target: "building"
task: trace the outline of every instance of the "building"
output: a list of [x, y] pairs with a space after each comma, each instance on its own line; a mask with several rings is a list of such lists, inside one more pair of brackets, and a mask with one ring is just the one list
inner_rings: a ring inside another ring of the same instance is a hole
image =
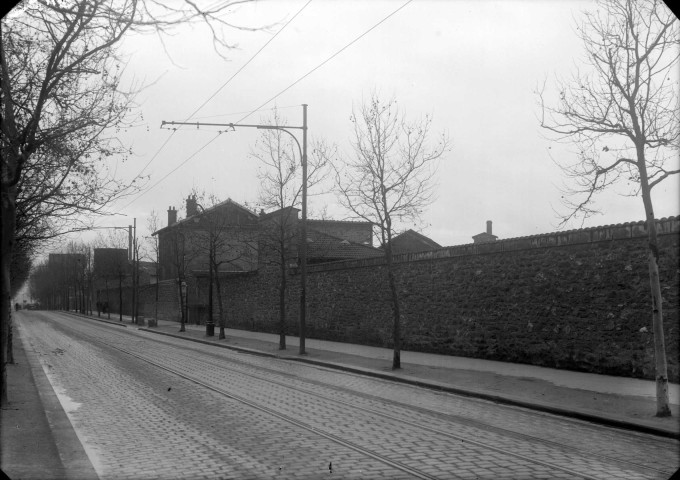
[[414, 252], [419, 252], [437, 249], [443, 247], [431, 239], [411, 229], [410, 229], [396, 236], [392, 240], [392, 250], [393, 254], [409, 253]]
[[[307, 264], [313, 264], [379, 256], [383, 253], [372, 245], [372, 226], [371, 222], [357, 221], [325, 220], [307, 219]], [[299, 231], [300, 227], [299, 210], [291, 206], [265, 214], [263, 211], [260, 215], [260, 264], [273, 263], [280, 263], [280, 253], [283, 246], [289, 266], [297, 266], [299, 253]]]
[[486, 223], [486, 231], [473, 236], [473, 243], [484, 243], [495, 242], [498, 237], [492, 234], [492, 221], [488, 220]]
[[[168, 208], [168, 225], [153, 233], [158, 239], [159, 283], [175, 282], [184, 294], [190, 320], [202, 323], [207, 317], [207, 299], [216, 275], [220, 278], [259, 271], [264, 275], [275, 274], [266, 267], [284, 264], [286, 268], [296, 268], [299, 264], [300, 228], [299, 209], [291, 206], [271, 212], [258, 214], [230, 199], [209, 208], [202, 207], [193, 195], [186, 199], [186, 218], [178, 220], [175, 207]], [[312, 264], [379, 256], [383, 253], [372, 246], [372, 226], [370, 222], [361, 222], [322, 220], [307, 220], [307, 262]]]
[[247, 208], [230, 199], [206, 209], [200, 206], [193, 195], [186, 200], [187, 217], [177, 221], [177, 211], [174, 207], [168, 208], [168, 225], [153, 234], [158, 236], [159, 281], [175, 279], [209, 271], [209, 259], [214, 257], [214, 263], [218, 264], [218, 271], [247, 271], [257, 268], [257, 244], [258, 216]]

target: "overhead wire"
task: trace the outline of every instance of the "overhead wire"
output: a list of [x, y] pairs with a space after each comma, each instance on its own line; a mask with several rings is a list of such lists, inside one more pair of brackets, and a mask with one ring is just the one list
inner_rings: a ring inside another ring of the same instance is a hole
[[[313, 0], [308, 0], [284, 25], [233, 74], [206, 100], [189, 115], [185, 121], [187, 121], [192, 118], [211, 100], [221, 91], [275, 39], [286, 27], [292, 23], [295, 19]], [[121, 209], [125, 209], [155, 187], [200, 152], [217, 138], [216, 136], [206, 144], [201, 147], [195, 152], [176, 167], [151, 186], [145, 189]], [[148, 167], [158, 156], [163, 149], [169, 142], [177, 131], [174, 128], [171, 133], [165, 141], [151, 158], [138, 173], [135, 178], [140, 177]]]
[[245, 116], [239, 119], [236, 123], [240, 123], [254, 113], [261, 110], [266, 105], [287, 91], [326, 64], [355, 43], [400, 11], [414, 0], [408, 0], [395, 10], [361, 34], [325, 60], [292, 83]]
[[[251, 111], [234, 123], [240, 123], [251, 115], [261, 110], [268, 104], [296, 85], [326, 64], [367, 35], [411, 3], [414, 0], [407, 0], [406, 2], [348, 43], [326, 59], [273, 96], [256, 108]], [[169, 176], [185, 164], [218, 138], [221, 132], [220, 132], [190, 156], [165, 175], [150, 187], [146, 189], [126, 205], [122, 208], [126, 208], [158, 185]], [[192, 117], [211, 99], [229, 83], [233, 79], [236, 74], [243, 70], [245, 64], [221, 87], [211, 97], [192, 113]], [[309, 0], [282, 28], [277, 34], [281, 32], [303, 10], [313, 1]], [[246, 65], [271, 42], [272, 38], [246, 63]], [[172, 130], [174, 135], [176, 130]]]

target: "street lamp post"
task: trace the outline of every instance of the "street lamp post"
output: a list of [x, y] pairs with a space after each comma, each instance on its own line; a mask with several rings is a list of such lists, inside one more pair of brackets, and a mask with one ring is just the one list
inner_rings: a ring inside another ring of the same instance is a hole
[[[299, 318], [300, 326], [299, 355], [306, 355], [305, 345], [306, 331], [306, 286], [307, 280], [306, 276], [307, 260], [307, 232], [306, 228], [307, 218], [307, 129], [307, 104], [303, 104], [303, 126], [286, 126], [255, 124], [234, 124], [187, 122], [162, 121], [161, 126], [170, 125], [190, 125], [198, 127], [203, 126], [215, 126], [228, 127], [234, 130], [238, 127], [279, 130], [288, 134], [294, 139], [299, 151], [302, 165], [302, 217], [300, 233], [301, 238], [299, 244], [300, 266], [300, 281], [301, 285], [300, 296], [300, 314]], [[302, 130], [303, 142], [302, 147], [297, 138], [289, 129], [293, 129]]]

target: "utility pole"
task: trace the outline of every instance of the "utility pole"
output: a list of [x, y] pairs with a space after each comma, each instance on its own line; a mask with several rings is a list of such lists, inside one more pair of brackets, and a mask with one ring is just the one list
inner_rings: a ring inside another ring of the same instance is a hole
[[211, 227], [210, 237], [209, 252], [209, 288], [208, 299], [209, 303], [208, 308], [208, 320], [206, 326], [206, 336], [214, 336], [213, 302], [213, 288], [214, 278], [213, 267], [215, 260], [214, 241], [215, 241]]
[[131, 322], [136, 324], [137, 314], [137, 284], [136, 286], [137, 278], [137, 272], [136, 239], [136, 217], [133, 220], [133, 225], [132, 229], [130, 233], [130, 237], [129, 242], [131, 246], [132, 274], [132, 294], [131, 317]]
[[306, 274], [307, 264], [307, 104], [303, 104], [303, 130], [302, 173], [303, 177], [302, 192], [302, 218], [300, 247], [300, 279], [301, 283], [300, 306], [300, 321], [299, 354], [302, 355], [306, 354], [305, 346], [306, 332], [306, 290], [307, 278]]
[[[167, 125], [190, 125], [199, 128], [202, 126], [210, 126], [229, 127], [233, 132], [237, 128], [250, 128], [280, 130], [286, 133], [292, 137], [297, 145], [301, 159], [302, 169], [302, 218], [300, 232], [299, 252], [300, 260], [300, 280], [301, 284], [300, 295], [300, 301], [299, 328], [300, 332], [299, 351], [300, 356], [306, 354], [305, 346], [306, 326], [306, 286], [307, 248], [307, 231], [306, 227], [307, 219], [307, 185], [308, 181], [307, 176], [307, 104], [303, 104], [303, 126], [286, 126], [255, 124], [235, 124], [188, 122], [162, 121], [161, 128]], [[297, 138], [289, 129], [302, 130], [303, 144], [302, 147]]]

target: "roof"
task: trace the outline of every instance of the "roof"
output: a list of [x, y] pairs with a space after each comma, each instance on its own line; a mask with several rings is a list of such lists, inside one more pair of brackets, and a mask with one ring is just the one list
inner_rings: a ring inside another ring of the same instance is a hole
[[287, 215], [293, 214], [293, 218], [297, 218], [297, 214], [301, 210], [295, 207], [289, 206], [267, 213], [262, 213], [258, 216], [261, 220], [265, 220], [275, 216], [280, 216], [284, 214], [285, 211]]
[[374, 247], [353, 242], [326, 234], [311, 228], [307, 230], [307, 257], [319, 260], [325, 259], [329, 260], [348, 259], [355, 259], [379, 256], [384, 255], [382, 251]]
[[255, 219], [259, 216], [248, 208], [229, 198], [228, 199], [210, 207], [193, 215], [189, 216], [174, 223], [158, 230], [151, 235], [155, 235], [166, 230], [185, 223], [189, 220], [203, 216], [219, 209], [223, 209], [226, 207], [233, 207], [243, 211]]
[[487, 232], [483, 232], [472, 236], [472, 237], [474, 241], [478, 243], [483, 242], [488, 242], [495, 241], [498, 237], [495, 235], [491, 234]]
[[393, 250], [411, 251], [409, 252], [437, 249], [442, 247], [437, 242], [411, 229], [410, 229], [393, 238], [392, 240]]
[[307, 223], [312, 225], [315, 223], [324, 224], [322, 223], [337, 224], [343, 223], [350, 224], [354, 224], [361, 225], [368, 224], [372, 225], [375, 223], [373, 222], [362, 220], [344, 220], [322, 219], [307, 219]]

